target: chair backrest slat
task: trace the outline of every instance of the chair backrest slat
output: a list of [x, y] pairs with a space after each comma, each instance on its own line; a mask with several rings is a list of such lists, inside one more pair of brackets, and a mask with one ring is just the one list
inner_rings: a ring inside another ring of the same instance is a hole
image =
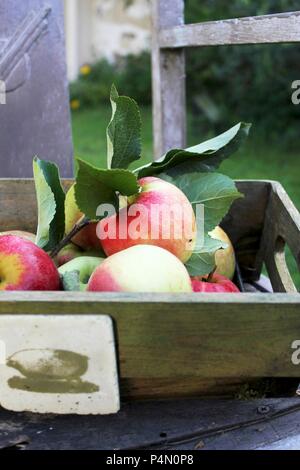
[[161, 48], [175, 48], [226, 45], [279, 43], [300, 42], [300, 11], [296, 12], [235, 19], [206, 22], [195, 24], [177, 26], [161, 30], [159, 34], [159, 43]]
[[187, 25], [184, 24], [184, 0], [153, 0], [153, 25], [152, 36], [153, 40], [152, 55], [153, 111], [154, 158], [158, 159], [171, 148], [184, 148], [186, 140], [186, 101], [185, 78], [185, 62], [184, 49], [188, 47], [247, 44], [286, 43], [300, 42], [300, 11], [269, 15], [207, 22]]

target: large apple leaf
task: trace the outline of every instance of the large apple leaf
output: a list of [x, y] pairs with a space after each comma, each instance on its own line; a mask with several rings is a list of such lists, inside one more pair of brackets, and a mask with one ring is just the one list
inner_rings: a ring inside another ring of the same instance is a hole
[[98, 207], [102, 204], [111, 204], [117, 211], [119, 199], [117, 193], [126, 196], [130, 196], [138, 193], [140, 189], [137, 180], [137, 176], [128, 170], [122, 169], [99, 169], [82, 160], [77, 159], [78, 169], [75, 187], [75, 199], [80, 210], [91, 220], [96, 220], [100, 218], [97, 214]]
[[141, 157], [141, 118], [139, 109], [137, 103], [132, 99], [128, 97], [119, 95], [114, 85], [113, 84], [111, 91], [112, 117], [107, 129], [107, 168], [120, 168], [127, 169], [130, 164]]
[[196, 146], [190, 147], [184, 150], [180, 149], [172, 149], [159, 160], [148, 164], [135, 170], [139, 178], [147, 176], [157, 175], [163, 172], [173, 175], [200, 171], [205, 172], [210, 171], [214, 171], [218, 168], [222, 161], [235, 152], [245, 140], [249, 132], [251, 125], [246, 123], [241, 122], [236, 125], [225, 132]]
[[36, 191], [38, 211], [38, 223], [36, 240], [36, 244], [47, 251], [52, 250], [59, 242], [63, 238], [65, 226], [65, 211], [64, 206], [65, 198], [65, 194], [61, 185], [58, 167], [53, 163], [35, 157], [33, 161], [33, 171]]
[[[200, 228], [206, 233], [214, 229], [222, 220], [227, 213], [232, 203], [237, 199], [243, 196], [237, 189], [234, 181], [229, 177], [219, 173], [190, 173], [172, 177], [163, 173], [160, 177], [174, 184], [183, 191], [193, 206], [197, 219], [198, 233]], [[199, 227], [199, 222], [202, 222], [201, 227]], [[205, 220], [199, 221], [199, 217]]]
[[232, 203], [243, 195], [237, 189], [233, 180], [225, 175], [217, 173], [190, 173], [172, 177], [163, 173], [160, 177], [174, 184], [185, 193], [192, 205], [196, 216], [197, 226], [197, 242], [192, 256], [186, 265], [190, 275], [201, 275], [210, 273], [213, 269], [215, 265], [215, 252], [219, 249], [226, 248], [228, 244], [212, 238], [207, 234], [211, 231], [219, 224], [227, 213]]

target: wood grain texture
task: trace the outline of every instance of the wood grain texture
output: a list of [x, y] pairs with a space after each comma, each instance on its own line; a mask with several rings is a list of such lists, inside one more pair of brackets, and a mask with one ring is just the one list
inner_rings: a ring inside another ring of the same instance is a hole
[[249, 378], [224, 378], [204, 379], [197, 377], [165, 378], [122, 378], [122, 376], [120, 381], [122, 400], [138, 400], [178, 398], [183, 397], [188, 398], [197, 396], [198, 397], [229, 397], [238, 396], [240, 392], [244, 390], [246, 384], [250, 387], [258, 382], [257, 379]]
[[185, 75], [185, 65], [184, 50], [178, 50], [174, 51], [168, 50], [161, 51], [158, 36], [161, 28], [183, 24], [183, 18], [184, 4], [183, 0], [153, 0], [152, 5], [152, 84], [153, 106], [153, 123], [154, 155], [155, 159], [159, 158], [168, 150], [172, 148], [185, 148], [186, 130]]
[[88, 313], [110, 315], [114, 319], [119, 353], [119, 362], [121, 378], [139, 378], [144, 379], [159, 378], [166, 379], [171, 378], [180, 380], [184, 377], [197, 377], [202, 379], [260, 377], [299, 377], [299, 368], [291, 363], [291, 356], [294, 351], [291, 347], [293, 341], [300, 337], [300, 296], [296, 294], [229, 294], [221, 296], [217, 294], [178, 294], [154, 296], [150, 294], [109, 294], [56, 292], [52, 293], [22, 292], [1, 293], [0, 306], [1, 314], [36, 314], [71, 313], [75, 315]]
[[[37, 225], [37, 209], [35, 189], [33, 179], [22, 179], [0, 178], [0, 232], [8, 230], [20, 229], [35, 233]], [[63, 184], [66, 190], [69, 188], [73, 181], [70, 179], [64, 179]]]
[[256, 259], [259, 248], [264, 222], [265, 213], [272, 187], [270, 182], [266, 181], [251, 180], [245, 181], [241, 180], [236, 182], [238, 190], [245, 196], [235, 201], [228, 213], [221, 223], [222, 226], [228, 234], [235, 248], [235, 252], [238, 260], [242, 275], [244, 280], [249, 281], [258, 280], [261, 272], [261, 266], [258, 266]]
[[167, 27], [159, 32], [159, 44], [161, 48], [168, 48], [172, 49], [189, 47], [202, 46], [232, 45], [237, 44], [281, 43], [300, 42], [300, 11], [286, 13], [226, 20], [206, 22], [202, 23]]
[[4, 81], [6, 92], [6, 105], [0, 107], [1, 135], [0, 176], [5, 177], [30, 177], [32, 173], [32, 158], [36, 155], [43, 159], [55, 162], [60, 168], [61, 176], [72, 177], [74, 173], [73, 164], [73, 152], [68, 85], [66, 65], [64, 29], [64, 6], [62, 0], [22, 0], [0, 1], [0, 80]]

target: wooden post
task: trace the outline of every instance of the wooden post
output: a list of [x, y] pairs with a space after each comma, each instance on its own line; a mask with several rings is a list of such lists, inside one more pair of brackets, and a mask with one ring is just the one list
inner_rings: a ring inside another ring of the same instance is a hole
[[184, 23], [184, 0], [153, 0], [152, 25], [152, 80], [153, 102], [153, 121], [154, 143], [154, 158], [158, 159], [167, 151], [171, 148], [182, 148], [185, 146], [186, 132], [185, 67], [184, 49], [160, 49], [159, 37], [160, 31], [164, 28], [181, 25]]

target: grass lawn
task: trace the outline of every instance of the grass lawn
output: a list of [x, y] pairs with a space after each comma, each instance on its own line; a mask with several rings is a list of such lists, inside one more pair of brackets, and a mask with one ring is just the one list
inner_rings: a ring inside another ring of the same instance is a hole
[[[255, 145], [254, 138], [250, 136], [248, 142], [235, 154], [222, 164], [221, 171], [234, 179], [268, 179], [280, 181], [300, 211], [300, 162], [297, 153], [281, 151], [267, 141], [264, 145]], [[97, 166], [104, 167], [106, 163], [106, 127], [110, 119], [111, 114], [110, 105], [91, 110], [75, 111], [72, 116], [75, 156], [83, 158]], [[137, 165], [149, 161], [152, 157], [152, 133], [151, 108], [141, 108], [143, 127], [142, 133], [143, 151], [143, 162], [139, 161]], [[300, 277], [294, 259], [287, 250], [287, 262], [299, 290], [300, 288]], [[188, 145], [199, 143], [196, 133], [191, 131], [191, 126], [189, 126], [188, 139]], [[201, 137], [201, 141], [206, 139]]]

